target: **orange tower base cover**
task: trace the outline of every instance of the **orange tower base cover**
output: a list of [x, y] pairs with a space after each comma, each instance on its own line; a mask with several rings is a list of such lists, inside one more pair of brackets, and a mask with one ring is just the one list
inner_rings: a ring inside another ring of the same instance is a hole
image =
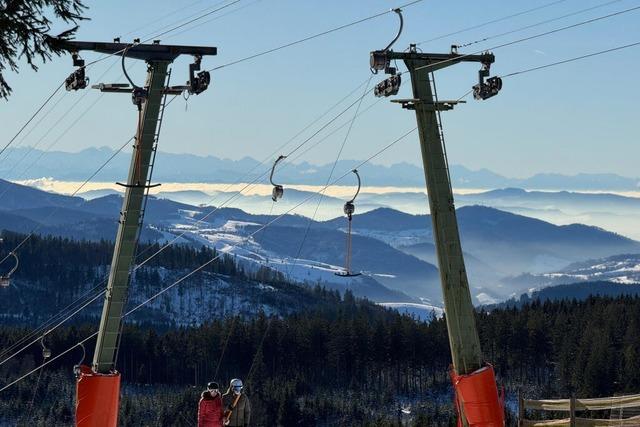
[[95, 373], [90, 367], [82, 365], [80, 368], [80, 374], [76, 384], [76, 426], [81, 427], [117, 427], [119, 404], [120, 380], [120, 374], [116, 372], [112, 374], [103, 374]]
[[468, 375], [458, 375], [452, 368], [451, 375], [455, 391], [456, 407], [459, 414], [458, 426], [463, 426], [461, 418], [463, 413], [470, 427], [504, 427], [505, 424], [503, 404], [498, 394], [494, 370], [491, 365], [488, 365]]

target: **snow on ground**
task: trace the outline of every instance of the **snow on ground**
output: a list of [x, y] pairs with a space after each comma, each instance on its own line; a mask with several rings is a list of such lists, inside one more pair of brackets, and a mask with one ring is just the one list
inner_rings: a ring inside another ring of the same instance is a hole
[[621, 284], [633, 284], [638, 283], [638, 280], [636, 279], [631, 278], [627, 276], [620, 276], [609, 280], [613, 282]]
[[[265, 266], [279, 271], [287, 275], [290, 280], [301, 282], [313, 282], [322, 281], [337, 282], [335, 273], [342, 272], [342, 267], [312, 260], [302, 259], [283, 258], [278, 254], [265, 250], [254, 240], [246, 230], [247, 227], [262, 226], [258, 223], [232, 220], [226, 220], [215, 223], [193, 221], [190, 216], [184, 216], [186, 223], [176, 223], [171, 225], [170, 230], [177, 234], [185, 233], [184, 237], [190, 240], [216, 249], [221, 252], [235, 256], [238, 260]], [[353, 279], [340, 279], [344, 281]]]
[[476, 297], [479, 303], [483, 305], [495, 304], [495, 303], [499, 302], [498, 300], [485, 293], [480, 293], [476, 295]]
[[[640, 283], [640, 255], [624, 255], [622, 256], [616, 256], [604, 259], [593, 260], [591, 264], [586, 262], [566, 268], [560, 271], [536, 275], [534, 276], [543, 280], [539, 287], [532, 288], [536, 290], [542, 287], [579, 282], [602, 281], [608, 281], [620, 284], [631, 284]], [[528, 290], [530, 294], [533, 290]]]
[[398, 312], [412, 316], [423, 321], [429, 321], [434, 318], [440, 318], [444, 313], [444, 309], [432, 305], [416, 303], [379, 303], [379, 305], [397, 310]]

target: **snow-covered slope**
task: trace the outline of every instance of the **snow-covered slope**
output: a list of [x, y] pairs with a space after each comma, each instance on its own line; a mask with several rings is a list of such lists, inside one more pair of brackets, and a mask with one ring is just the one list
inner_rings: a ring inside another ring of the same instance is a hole
[[621, 284], [640, 284], [640, 254], [626, 254], [574, 263], [563, 269], [547, 273], [537, 274], [525, 274], [504, 279], [510, 286], [525, 289], [532, 291], [550, 286], [583, 282], [609, 282]]

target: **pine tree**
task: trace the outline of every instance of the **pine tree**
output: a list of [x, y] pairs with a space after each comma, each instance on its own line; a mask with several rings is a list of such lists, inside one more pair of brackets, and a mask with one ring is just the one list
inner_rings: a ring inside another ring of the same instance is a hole
[[77, 29], [77, 25], [54, 37], [49, 34], [52, 24], [51, 15], [65, 23], [76, 24], [85, 19], [82, 14], [86, 8], [81, 0], [13, 0], [0, 2], [0, 98], [7, 99], [12, 90], [2, 73], [7, 67], [16, 72], [19, 70], [18, 59], [24, 57], [33, 70], [37, 70], [36, 60], [46, 61], [50, 60], [53, 54], [60, 55], [63, 51], [58, 44], [62, 40], [68, 40], [73, 37]]

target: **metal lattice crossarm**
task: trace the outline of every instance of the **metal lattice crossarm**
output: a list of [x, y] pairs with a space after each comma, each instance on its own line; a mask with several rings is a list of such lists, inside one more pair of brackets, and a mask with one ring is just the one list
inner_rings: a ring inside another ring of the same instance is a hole
[[71, 52], [77, 52], [86, 50], [113, 55], [124, 55], [129, 58], [150, 61], [166, 61], [171, 62], [181, 55], [197, 55], [202, 56], [217, 55], [217, 47], [167, 45], [156, 43], [149, 44], [129, 43], [96, 42], [76, 41], [65, 41], [60, 43], [60, 47]]

